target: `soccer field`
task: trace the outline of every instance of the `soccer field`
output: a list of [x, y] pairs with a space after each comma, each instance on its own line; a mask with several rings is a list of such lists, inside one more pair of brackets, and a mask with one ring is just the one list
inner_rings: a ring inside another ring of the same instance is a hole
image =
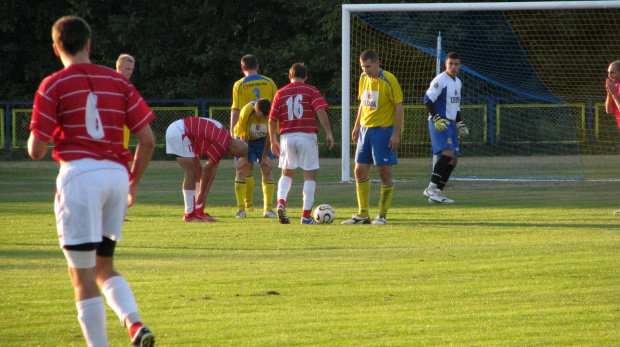
[[[129, 210], [123, 238], [116, 250], [116, 268], [126, 277], [133, 290], [144, 321], [155, 334], [158, 346], [568, 346], [617, 346], [620, 331], [620, 217], [611, 213], [620, 207], [620, 181], [553, 182], [450, 182], [444, 194], [457, 202], [452, 205], [429, 204], [421, 195], [427, 181], [397, 182], [387, 226], [338, 224], [356, 212], [355, 185], [340, 182], [340, 160], [321, 160], [315, 204], [328, 203], [336, 208], [336, 224], [312, 226], [297, 224], [301, 213], [301, 174], [295, 180], [288, 199], [290, 226], [264, 219], [258, 209], [243, 220], [237, 219], [233, 189], [234, 170], [231, 159], [222, 162], [206, 208], [220, 223], [183, 223], [182, 170], [174, 161], [153, 162], [142, 180], [136, 205]], [[50, 162], [1, 162], [0, 173], [0, 346], [84, 346], [84, 340], [77, 320], [72, 288], [56, 235], [53, 201], [57, 164]], [[110, 346], [126, 346], [130, 342], [112, 309], [107, 309]], [[371, 218], [377, 213], [379, 184], [372, 183]], [[255, 204], [260, 206], [259, 173], [256, 168]]]

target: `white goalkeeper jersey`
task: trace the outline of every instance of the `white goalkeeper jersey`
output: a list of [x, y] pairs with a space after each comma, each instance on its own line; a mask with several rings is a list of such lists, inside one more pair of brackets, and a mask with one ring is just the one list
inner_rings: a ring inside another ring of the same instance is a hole
[[450, 120], [455, 120], [458, 111], [460, 111], [461, 92], [462, 84], [458, 77], [454, 78], [450, 77], [445, 71], [433, 79], [424, 97], [423, 103], [430, 101], [434, 103], [437, 114]]

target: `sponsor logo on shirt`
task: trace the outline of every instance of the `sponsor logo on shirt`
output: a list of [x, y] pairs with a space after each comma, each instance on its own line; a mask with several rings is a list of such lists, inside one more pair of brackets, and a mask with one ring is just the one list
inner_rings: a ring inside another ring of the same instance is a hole
[[363, 94], [362, 95], [362, 107], [372, 108], [373, 109], [377, 109], [378, 107], [378, 97], [379, 99], [378, 91], [375, 91], [365, 90]]
[[250, 128], [250, 135], [253, 137], [266, 137], [268, 133], [268, 128], [267, 124], [266, 124], [256, 123], [258, 124], [253, 124]]

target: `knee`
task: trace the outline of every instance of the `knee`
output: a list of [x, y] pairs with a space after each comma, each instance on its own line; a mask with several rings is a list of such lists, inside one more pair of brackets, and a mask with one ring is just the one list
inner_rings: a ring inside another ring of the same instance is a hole
[[384, 166], [379, 166], [379, 174], [381, 181], [382, 185], [388, 185], [393, 184], [391, 167], [388, 165], [382, 165]]

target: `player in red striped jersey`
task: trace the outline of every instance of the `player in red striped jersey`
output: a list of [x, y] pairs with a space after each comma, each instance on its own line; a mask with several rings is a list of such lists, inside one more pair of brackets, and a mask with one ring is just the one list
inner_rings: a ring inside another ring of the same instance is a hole
[[[326, 111], [329, 106], [316, 87], [305, 83], [307, 79], [307, 69], [303, 64], [295, 63], [289, 71], [289, 79], [291, 83], [277, 91], [272, 104], [269, 122], [269, 134], [272, 153], [280, 157], [278, 166], [283, 170], [278, 185], [277, 195], [278, 203], [277, 210], [280, 223], [289, 224], [290, 222], [286, 213], [286, 200], [297, 168], [302, 168], [304, 180], [303, 193], [303, 212], [301, 220], [301, 224], [318, 224], [311, 215], [316, 185], [316, 174], [319, 167], [319, 156], [317, 138], [318, 128], [315, 117], [315, 112], [326, 134], [326, 142], [330, 150], [335, 145], [328, 117]], [[275, 133], [279, 122], [281, 146], [277, 140]]]
[[[185, 207], [184, 222], [212, 222], [218, 221], [203, 211], [210, 188], [215, 177], [220, 160], [227, 154], [237, 157], [246, 158], [243, 162], [247, 162], [247, 144], [242, 140], [232, 138], [228, 130], [218, 121], [206, 118], [194, 117], [189, 117], [173, 122], [168, 128], [166, 134], [166, 153], [175, 155], [178, 162], [185, 172], [183, 184], [183, 191]], [[203, 168], [200, 161], [200, 156], [208, 158]], [[245, 170], [238, 170], [239, 177], [245, 177]]]
[[[127, 282], [113, 267], [114, 248], [122, 235], [122, 226], [127, 207], [132, 205], [135, 199], [138, 184], [152, 156], [154, 141], [149, 123], [155, 116], [135, 88], [123, 77], [113, 70], [90, 63], [91, 32], [87, 23], [79, 17], [67, 16], [59, 19], [52, 28], [53, 50], [61, 60], [65, 68], [45, 78], [41, 83], [35, 97], [28, 144], [29, 155], [34, 159], [41, 159], [46, 155], [48, 142], [54, 142], [53, 157], [61, 165], [57, 181], [55, 208], [59, 240], [69, 266], [69, 272], [74, 289], [79, 321], [88, 346], [107, 346], [106, 314], [99, 288], [128, 331], [133, 346], [153, 346], [155, 337], [142, 323], [133, 294]], [[123, 146], [123, 125], [128, 126], [138, 139], [135, 157]], [[131, 171], [128, 163], [133, 159]]]

